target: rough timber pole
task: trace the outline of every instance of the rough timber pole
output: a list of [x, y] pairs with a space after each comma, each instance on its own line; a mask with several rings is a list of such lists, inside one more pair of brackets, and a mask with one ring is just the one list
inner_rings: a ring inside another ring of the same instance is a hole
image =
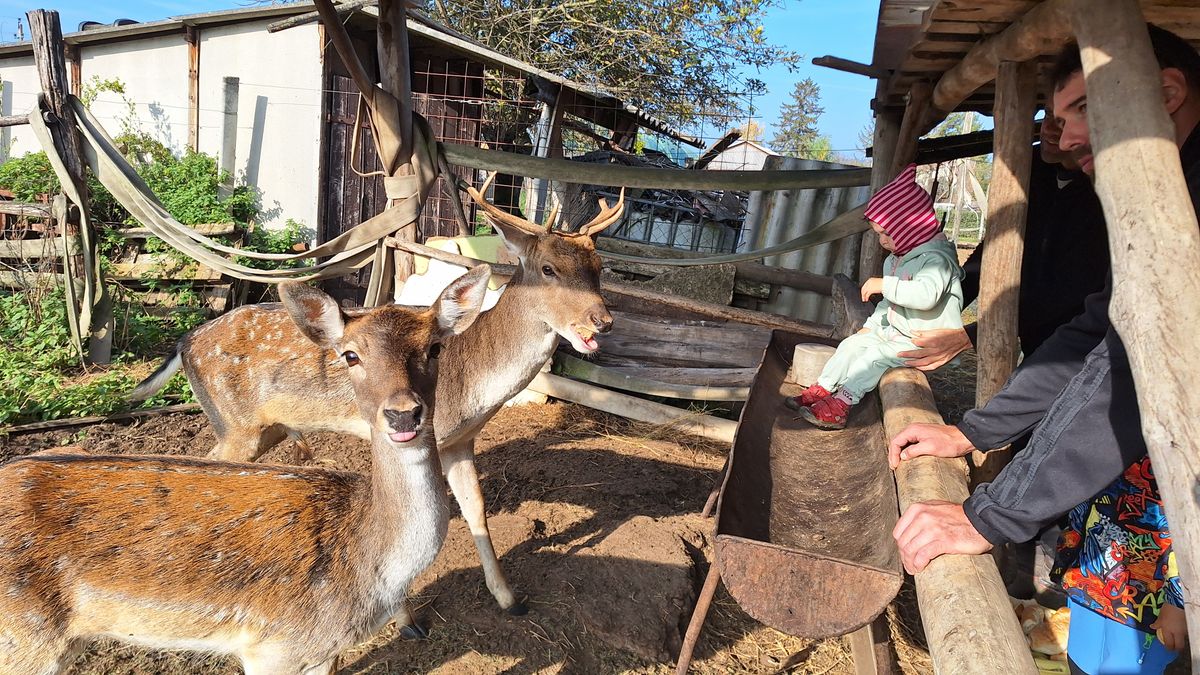
[[[89, 201], [82, 148], [73, 110], [67, 103], [68, 96], [67, 73], [63, 41], [58, 11], [50, 10], [32, 10], [28, 16], [35, 61], [44, 95], [58, 122], [49, 126], [64, 163], [82, 199], [78, 207], [84, 213], [88, 213]], [[88, 339], [86, 360], [90, 363], [105, 364], [110, 363], [113, 328], [113, 318], [111, 301], [98, 266], [84, 271], [95, 287], [95, 303], [91, 311], [91, 326], [81, 326], [81, 332], [87, 331]], [[96, 251], [92, 249], [90, 259], [95, 261]], [[58, 223], [65, 233], [66, 223]], [[93, 235], [91, 242], [97, 241], [98, 237]]]
[[[890, 162], [879, 155], [880, 146], [876, 144], [876, 154], [873, 159], [872, 184], [873, 192], [895, 177], [906, 165], [915, 160], [918, 139], [922, 131], [917, 128], [925, 117], [931, 97], [932, 87], [928, 82], [918, 81], [912, 85], [900, 127], [892, 144]], [[878, 237], [869, 232], [864, 238], [860, 260], [859, 278], [863, 280], [880, 274], [885, 253], [878, 243]], [[877, 121], [876, 134], [891, 133], [891, 129], [881, 125], [883, 117], [882, 113]], [[876, 168], [885, 172], [877, 173]]]
[[[989, 555], [942, 555], [914, 577], [921, 617], [936, 675], [1038, 675], [1036, 668], [993, 557]], [[968, 495], [966, 462], [962, 459], [918, 458], [901, 463], [895, 473], [901, 512], [920, 501], [941, 500], [962, 503]], [[885, 373], [879, 388], [884, 414], [885, 435], [890, 439], [911, 423], [942, 423], [924, 374], [914, 369], [896, 368]]]
[[[981, 407], [1002, 388], [1016, 366], [1018, 354], [1017, 325], [1018, 300], [1032, 154], [1031, 138], [1036, 101], [1036, 63], [1029, 61], [1023, 63], [1005, 62], [1000, 65], [996, 83], [995, 114], [995, 156], [988, 200], [988, 230], [979, 285], [979, 316], [976, 346], [978, 357], [976, 406]], [[973, 483], [991, 482], [1008, 461], [1011, 453], [1006, 449], [998, 449], [987, 453], [974, 452]]]
[[1095, 156], [1096, 185], [1108, 226], [1115, 292], [1108, 312], [1129, 354], [1140, 408], [1142, 429], [1163, 497], [1185, 588], [1192, 670], [1200, 671], [1200, 454], [1200, 386], [1200, 353], [1195, 349], [1200, 328], [1200, 232], [1183, 174], [1173, 126], [1163, 107], [1160, 70], [1153, 55], [1140, 6], [1135, 0], [1092, 0], [1077, 4], [1073, 15], [1087, 86], [1091, 140]]
[[[380, 70], [380, 84], [384, 90], [396, 97], [399, 103], [401, 134], [401, 153], [411, 153], [413, 148], [412, 127], [412, 94], [409, 44], [404, 0], [380, 0], [377, 36], [377, 46]], [[397, 286], [403, 284], [413, 271], [413, 255], [397, 249], [394, 254], [394, 279]], [[412, 225], [401, 228], [393, 236], [403, 241], [417, 241], [416, 230], [420, 222], [419, 217]], [[401, 163], [394, 175], [412, 175], [412, 167], [406, 156], [398, 159]], [[377, 273], [383, 270], [372, 270]]]
[[[873, 155], [871, 177], [871, 190], [872, 194], [893, 178], [892, 161], [895, 154], [901, 122], [898, 114], [885, 110], [881, 110], [876, 116], [873, 143]], [[884, 253], [879, 245], [877, 236], [871, 230], [862, 235], [862, 241], [860, 249], [858, 279], [860, 283], [875, 275], [881, 267]]]

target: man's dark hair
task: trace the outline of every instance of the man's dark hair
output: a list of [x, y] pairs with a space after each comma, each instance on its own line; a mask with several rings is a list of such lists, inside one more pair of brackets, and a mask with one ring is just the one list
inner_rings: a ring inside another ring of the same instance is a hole
[[[1147, 24], [1152, 48], [1161, 69], [1176, 68], [1182, 72], [1190, 89], [1200, 91], [1200, 53], [1185, 40], [1177, 35], [1153, 24]], [[1054, 90], [1058, 90], [1076, 73], [1082, 70], [1080, 52], [1077, 44], [1071, 43], [1057, 57], [1050, 71], [1050, 77]]]

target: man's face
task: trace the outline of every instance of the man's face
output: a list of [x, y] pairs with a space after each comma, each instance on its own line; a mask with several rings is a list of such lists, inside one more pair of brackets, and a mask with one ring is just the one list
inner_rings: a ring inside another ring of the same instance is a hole
[[1090, 176], [1094, 174], [1093, 157], [1089, 134], [1085, 80], [1082, 71], [1077, 71], [1053, 94], [1053, 105], [1055, 120], [1062, 129], [1058, 145], [1062, 151], [1068, 153], [1078, 164], [1080, 169]]
[[1055, 117], [1052, 110], [1048, 110], [1042, 122], [1040, 129], [1040, 152], [1042, 160], [1049, 164], [1060, 164], [1070, 170], [1077, 170], [1078, 166], [1071, 155], [1063, 151], [1059, 145], [1061, 137], [1062, 129]]

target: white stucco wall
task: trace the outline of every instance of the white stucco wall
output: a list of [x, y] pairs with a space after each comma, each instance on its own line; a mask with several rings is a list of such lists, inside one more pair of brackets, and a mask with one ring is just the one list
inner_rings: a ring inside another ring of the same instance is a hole
[[[121, 134], [123, 124], [131, 124], [162, 142], [176, 154], [181, 154], [186, 148], [188, 137], [188, 46], [182, 33], [82, 47], [80, 51], [81, 80], [85, 93], [96, 77], [102, 80], [118, 79], [126, 87], [124, 96], [107, 91], [98, 93], [90, 109], [112, 137]], [[134, 102], [134, 109], [132, 117], [125, 100]]]
[[[239, 77], [235, 152], [230, 164], [237, 179], [256, 185], [261, 192], [262, 212], [259, 222], [269, 227], [282, 226], [290, 217], [316, 230], [321, 99], [321, 63], [316, 24], [271, 34], [265, 30], [273, 19], [200, 29], [199, 104], [198, 150], [221, 157], [225, 116], [224, 77]], [[181, 155], [188, 143], [188, 46], [182, 33], [81, 47], [81, 74], [85, 88], [92, 78], [119, 79], [125, 86], [125, 98], [136, 104], [132, 118], [122, 96], [107, 92], [100, 93], [90, 108], [112, 136], [121, 133], [123, 119], [135, 124]], [[0, 114], [21, 114], [33, 110], [40, 87], [31, 55], [0, 59]], [[9, 147], [13, 156], [41, 149], [27, 127], [0, 128], [0, 151]]]
[[224, 77], [239, 77], [236, 150], [233, 164], [235, 176], [257, 185], [262, 192], [263, 223], [269, 226], [282, 225], [289, 217], [317, 230], [318, 176], [321, 100], [321, 65], [318, 32], [315, 23], [270, 34], [265, 29], [272, 19], [218, 27], [206, 27], [200, 32], [199, 150], [217, 156], [221, 154], [224, 111]]
[[[24, 56], [0, 59], [0, 115], [14, 115], [27, 114], [36, 107], [37, 94], [41, 89], [32, 56]], [[10, 156], [18, 156], [40, 150], [40, 146], [27, 125], [0, 129], [0, 162]]]

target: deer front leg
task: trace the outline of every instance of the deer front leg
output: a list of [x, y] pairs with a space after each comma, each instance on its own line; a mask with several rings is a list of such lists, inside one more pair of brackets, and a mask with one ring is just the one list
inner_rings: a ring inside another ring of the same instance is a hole
[[497, 558], [487, 525], [483, 498], [474, 461], [473, 445], [474, 438], [439, 449], [442, 467], [465, 520], [469, 527], [477, 547], [487, 586], [501, 607], [514, 616], [524, 615], [528, 610], [524, 602], [517, 600], [504, 575]]

